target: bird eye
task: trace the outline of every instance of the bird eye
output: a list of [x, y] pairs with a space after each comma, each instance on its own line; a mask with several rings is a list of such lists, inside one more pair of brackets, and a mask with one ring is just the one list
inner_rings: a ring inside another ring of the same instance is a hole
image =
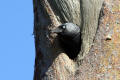
[[61, 27], [64, 29], [67, 27], [63, 26]]

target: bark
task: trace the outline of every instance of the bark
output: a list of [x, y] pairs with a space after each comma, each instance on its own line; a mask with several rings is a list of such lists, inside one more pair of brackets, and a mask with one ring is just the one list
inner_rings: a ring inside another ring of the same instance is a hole
[[[75, 80], [84, 80], [85, 77], [85, 80], [97, 80], [101, 77], [97, 77], [97, 73], [103, 63], [100, 60], [101, 58], [100, 54], [102, 55], [106, 55], [101, 53], [104, 52], [103, 46], [104, 42], [105, 41], [101, 41], [105, 38], [103, 36], [105, 35], [104, 27], [102, 27], [98, 29], [98, 23], [101, 16], [100, 15], [100, 11], [102, 7], [103, 0], [56, 0], [51, 0], [53, 1], [47, 0], [33, 0], [34, 10], [34, 34], [35, 38], [36, 56], [35, 63], [34, 80]], [[60, 46], [55, 34], [50, 33], [50, 29], [51, 30], [61, 24], [67, 22], [71, 22], [80, 26], [81, 30], [81, 48], [77, 58], [76, 58], [73, 60], [69, 58], [65, 52], [64, 54], [64, 52]], [[108, 40], [110, 39], [109, 36], [104, 40]], [[81, 63], [81, 60], [83, 60], [82, 64], [81, 65], [77, 65]], [[95, 54], [97, 53], [100, 53], [99, 55]], [[96, 31], [97, 31], [97, 35], [96, 36]], [[94, 41], [94, 37], [95, 37], [95, 41]], [[94, 42], [94, 46], [93, 44], [93, 40]], [[102, 24], [102, 20], [101, 23], [99, 24]], [[108, 49], [107, 47], [106, 51]], [[98, 50], [97, 51], [97, 52], [94, 51]], [[92, 49], [91, 47], [92, 45]]]

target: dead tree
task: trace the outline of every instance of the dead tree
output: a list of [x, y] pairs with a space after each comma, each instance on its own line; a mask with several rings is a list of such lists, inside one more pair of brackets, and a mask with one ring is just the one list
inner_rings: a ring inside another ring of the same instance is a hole
[[[34, 80], [84, 80], [82, 79], [89, 80], [96, 80], [99, 78], [94, 76], [98, 75], [96, 74], [98, 73], [94, 70], [98, 70], [98, 67], [96, 66], [100, 65], [100, 61], [95, 58], [96, 54], [91, 54], [95, 52], [97, 46], [98, 52], [102, 53], [102, 48], [98, 48], [101, 47], [102, 47], [102, 42], [98, 42], [102, 40], [102, 36], [98, 36], [100, 35], [98, 34], [103, 35], [105, 34], [101, 33], [98, 27], [100, 22], [103, 0], [33, 0], [34, 10], [34, 35], [35, 39], [36, 55], [35, 63]], [[69, 56], [64, 51], [59, 44], [58, 40], [56, 37], [57, 35], [50, 32], [53, 29], [59, 26], [60, 24], [67, 23], [67, 22], [71, 22], [78, 25], [80, 27], [81, 31], [81, 48], [78, 54], [78, 56], [73, 59], [69, 58]], [[99, 59], [101, 58], [97, 56], [97, 59]], [[94, 40], [97, 43], [93, 43]], [[85, 72], [85, 70], [88, 70], [88, 72]], [[88, 74], [91, 73], [92, 75]], [[97, 37], [94, 36], [97, 35]], [[104, 28], [99, 28], [102, 29]]]

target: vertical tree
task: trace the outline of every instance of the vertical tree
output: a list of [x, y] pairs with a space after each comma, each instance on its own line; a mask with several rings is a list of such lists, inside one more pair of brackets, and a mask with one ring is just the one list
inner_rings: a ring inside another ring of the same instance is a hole
[[[103, 27], [98, 28], [98, 27], [103, 25], [102, 20], [104, 20], [101, 15], [106, 10], [105, 6], [103, 6], [103, 12], [100, 12], [102, 9], [103, 0], [51, 0], [53, 1], [47, 0], [33, 0], [34, 10], [34, 32], [35, 40], [36, 54], [35, 65], [34, 80], [72, 80], [76, 79], [81, 80], [85, 79], [86, 80], [91, 80], [98, 79], [101, 77], [99, 70], [101, 70], [101, 66], [103, 63], [104, 58], [102, 57], [101, 59], [101, 56], [105, 55], [104, 52], [109, 49], [107, 48], [103, 48], [104, 41], [107, 41], [111, 40], [111, 37], [108, 35], [105, 40], [103, 36], [106, 35]], [[72, 59], [67, 55], [61, 47], [56, 37], [56, 34], [52, 34], [50, 31], [55, 28], [62, 24], [67, 22], [71, 22], [78, 25], [80, 27], [81, 31], [81, 48], [79, 54], [78, 52], [78, 56]], [[94, 45], [93, 43], [94, 40]]]

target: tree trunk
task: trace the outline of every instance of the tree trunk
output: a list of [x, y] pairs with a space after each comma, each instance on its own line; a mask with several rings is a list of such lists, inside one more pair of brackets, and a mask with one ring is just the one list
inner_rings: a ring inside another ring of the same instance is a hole
[[[108, 64], [109, 63], [114, 61], [108, 61], [105, 59], [111, 60], [117, 57], [112, 57], [111, 55], [117, 54], [118, 56], [118, 50], [111, 50], [112, 45], [117, 45], [117, 47], [120, 47], [119, 45], [115, 43], [113, 44], [114, 40], [111, 40], [112, 33], [113, 31], [108, 34], [109, 30], [114, 28], [113, 27], [103, 26], [107, 23], [110, 13], [108, 16], [109, 10], [108, 11], [105, 9], [109, 9], [109, 5], [111, 8], [116, 5], [111, 6], [112, 0], [105, 0], [104, 4], [103, 5], [103, 0], [51, 0], [53, 1], [47, 0], [33, 0], [34, 10], [34, 34], [35, 38], [36, 56], [35, 63], [34, 80], [91, 80], [106, 79], [110, 80], [111, 78], [110, 77], [115, 75], [113, 74], [105, 75], [110, 71], [106, 71], [110, 68], [105, 68], [110, 66], [114, 67], [113, 66]], [[77, 57], [73, 59], [70, 59], [68, 55], [64, 51], [59, 44], [59, 42], [56, 36], [58, 35], [49, 32], [53, 29], [57, 27], [61, 24], [65, 23], [67, 22], [71, 22], [78, 25], [80, 27], [81, 31], [81, 47], [80, 52], [79, 52]], [[104, 12], [105, 17], [102, 17], [102, 16]], [[109, 52], [111, 51], [115, 51], [113, 53]], [[108, 31], [107, 32], [104, 30], [108, 29]], [[115, 33], [114, 35], [116, 35], [119, 33]], [[110, 69], [112, 70], [114, 70], [115, 69]], [[116, 46], [113, 47], [116, 48]], [[116, 2], [117, 3], [120, 1]], [[107, 21], [106, 19], [107, 16]]]

